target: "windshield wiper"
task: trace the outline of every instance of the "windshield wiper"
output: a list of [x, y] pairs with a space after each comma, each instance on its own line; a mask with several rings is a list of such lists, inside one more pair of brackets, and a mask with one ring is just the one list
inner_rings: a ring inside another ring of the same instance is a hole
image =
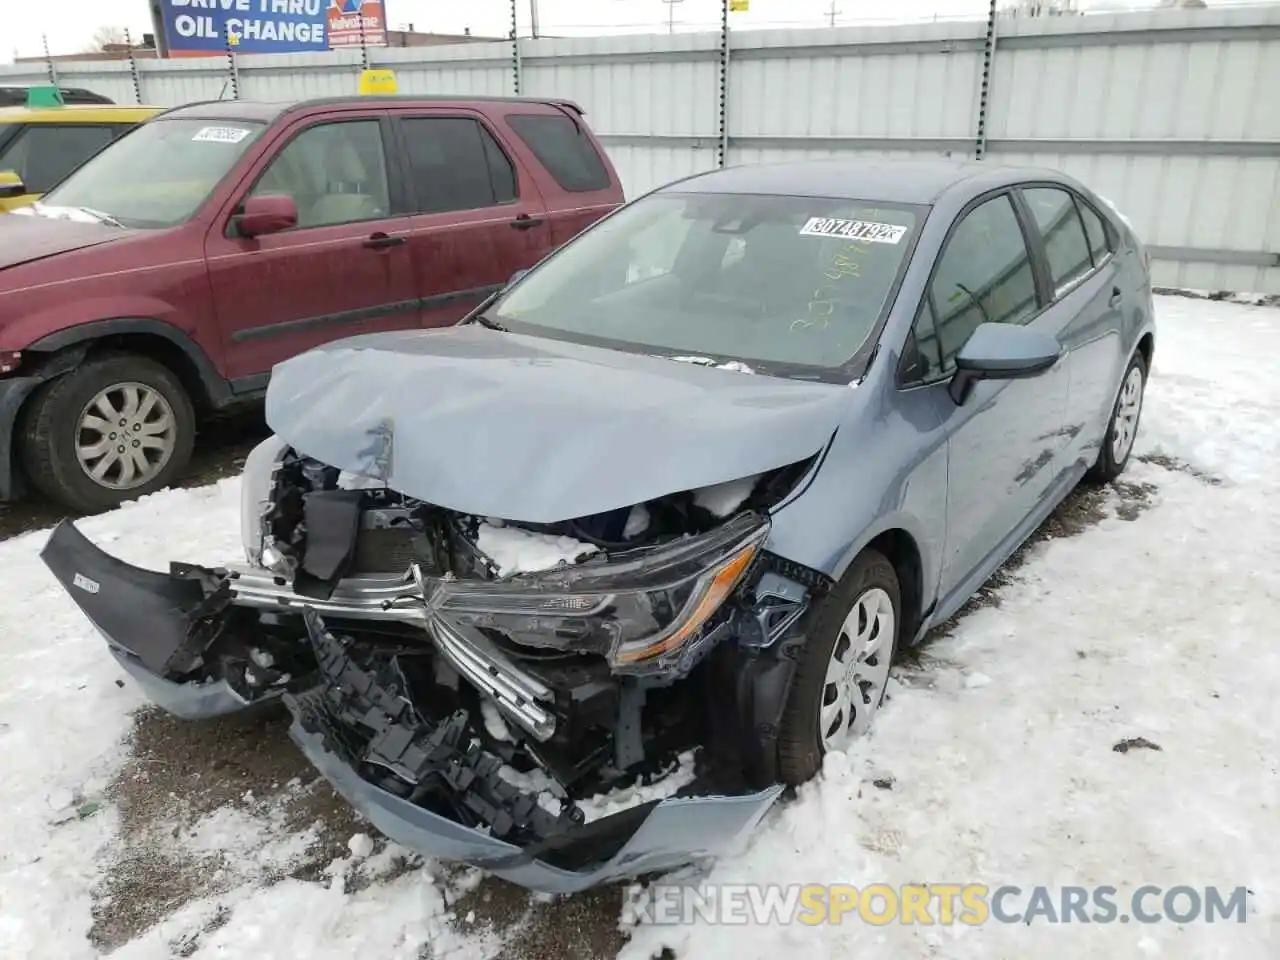
[[108, 214], [89, 207], [80, 206], [76, 208], [98, 219], [103, 223], [110, 226], [120, 228], [124, 228], [124, 224], [114, 217]]
[[507, 327], [487, 316], [483, 312], [474, 314], [470, 321], [478, 323], [489, 329], [501, 332], [510, 332]]

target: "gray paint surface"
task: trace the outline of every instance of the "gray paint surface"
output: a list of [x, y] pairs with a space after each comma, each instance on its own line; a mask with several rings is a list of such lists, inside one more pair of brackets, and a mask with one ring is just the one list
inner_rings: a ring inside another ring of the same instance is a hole
[[499, 332], [471, 324], [437, 331], [377, 334], [347, 340], [289, 359], [274, 370], [265, 412], [271, 428], [299, 451], [340, 468], [383, 481], [402, 493], [462, 512], [546, 524], [624, 507], [670, 493], [732, 480], [805, 459], [821, 450], [850, 405], [852, 391], [846, 386], [807, 383], [738, 373], [670, 360]]

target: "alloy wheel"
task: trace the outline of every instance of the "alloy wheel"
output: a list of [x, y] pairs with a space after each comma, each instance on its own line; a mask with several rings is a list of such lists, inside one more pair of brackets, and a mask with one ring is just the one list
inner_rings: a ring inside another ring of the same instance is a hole
[[109, 386], [93, 397], [81, 412], [77, 425], [76, 456], [86, 475], [98, 485], [115, 490], [126, 490], [141, 487], [153, 479], [162, 471], [174, 452], [177, 436], [177, 423], [170, 402], [155, 388], [136, 382], [125, 382]]
[[1131, 450], [1136, 435], [1143, 397], [1144, 376], [1141, 368], [1135, 364], [1129, 371], [1123, 384], [1118, 402], [1112, 428], [1112, 460], [1117, 464], [1122, 464]]
[[896, 624], [892, 600], [885, 590], [876, 587], [868, 590], [858, 597], [843, 623], [828, 662], [819, 713], [818, 730], [824, 750], [839, 749], [849, 737], [859, 736], [866, 732], [882, 699], [888, 678]]

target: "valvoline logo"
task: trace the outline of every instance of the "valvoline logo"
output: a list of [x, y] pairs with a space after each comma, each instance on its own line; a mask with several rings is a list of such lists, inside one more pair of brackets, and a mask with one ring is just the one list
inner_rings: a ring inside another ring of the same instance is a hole
[[344, 14], [359, 14], [364, 4], [364, 0], [332, 0], [331, 6]]

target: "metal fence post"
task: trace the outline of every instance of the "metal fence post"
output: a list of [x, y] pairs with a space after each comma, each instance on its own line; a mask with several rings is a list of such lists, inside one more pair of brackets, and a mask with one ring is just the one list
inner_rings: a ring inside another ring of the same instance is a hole
[[728, 94], [730, 59], [729, 20], [730, 0], [721, 0], [721, 15], [719, 77], [718, 139], [717, 162], [721, 169], [727, 165], [729, 138], [727, 109], [728, 107]]
[[996, 45], [997, 23], [997, 0], [990, 0], [990, 4], [985, 37], [975, 149], [975, 159], [981, 160], [985, 157], [987, 138], [987, 123], [990, 106], [990, 95]]
[[[359, 32], [361, 52], [361, 70], [362, 72], [370, 68], [369, 56], [364, 22], [363, 7], [357, 14], [359, 26]], [[383, 9], [385, 15], [385, 5]]]
[[232, 34], [227, 31], [225, 46], [226, 48], [230, 83], [233, 101], [240, 99], [240, 93], [238, 73], [238, 66], [234, 49], [234, 43]]
[[55, 64], [50, 51], [47, 34], [42, 34], [42, 39], [48, 77], [51, 84], [55, 86], [59, 86], [59, 80]]
[[510, 37], [512, 45], [512, 59], [514, 95], [520, 96], [522, 84], [522, 68], [519, 43], [517, 13], [517, 0], [510, 0], [510, 8], [511, 20]]
[[134, 54], [130, 31], [125, 27], [124, 34], [126, 44], [128, 61], [136, 104], [137, 102], [140, 106], [143, 102], [139, 69]]

